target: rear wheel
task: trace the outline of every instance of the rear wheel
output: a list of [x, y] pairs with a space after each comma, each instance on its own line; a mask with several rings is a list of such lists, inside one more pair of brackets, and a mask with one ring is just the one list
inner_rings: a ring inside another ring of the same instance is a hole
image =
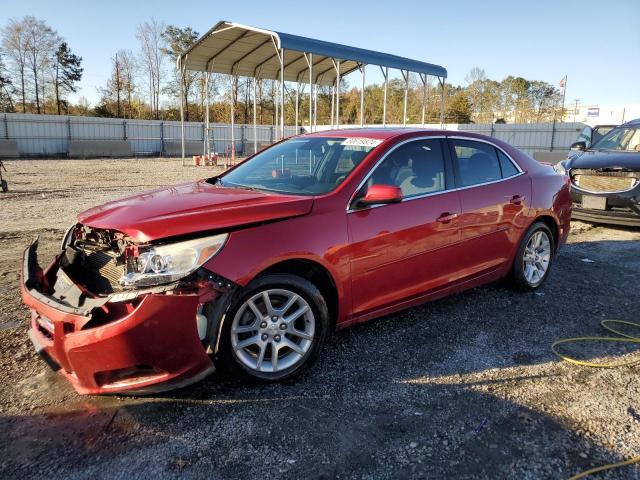
[[222, 354], [226, 366], [230, 366], [251, 379], [269, 382], [284, 380], [298, 375], [316, 359], [327, 330], [328, 323], [328, 308], [319, 290], [309, 281], [293, 275], [276, 274], [263, 277], [250, 284], [234, 303], [227, 314], [221, 340]]
[[545, 281], [549, 273], [555, 250], [553, 234], [546, 224], [542, 222], [536, 222], [527, 231], [518, 249], [513, 265], [511, 274], [513, 282], [515, 288], [522, 291], [530, 291], [539, 288]]

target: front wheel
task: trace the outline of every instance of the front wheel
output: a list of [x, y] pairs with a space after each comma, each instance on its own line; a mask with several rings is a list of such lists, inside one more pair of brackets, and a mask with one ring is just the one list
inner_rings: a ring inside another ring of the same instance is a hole
[[554, 238], [552, 233], [548, 226], [542, 222], [535, 222], [528, 230], [524, 236], [516, 254], [513, 265], [511, 275], [515, 288], [522, 291], [531, 291], [540, 287], [544, 282], [549, 274], [555, 251]]
[[300, 277], [285, 274], [267, 275], [251, 283], [233, 304], [227, 314], [222, 333], [221, 350], [225, 365], [252, 379], [268, 382], [286, 380], [299, 374], [317, 358], [319, 350], [327, 331], [329, 317], [327, 305], [319, 290], [310, 282]]

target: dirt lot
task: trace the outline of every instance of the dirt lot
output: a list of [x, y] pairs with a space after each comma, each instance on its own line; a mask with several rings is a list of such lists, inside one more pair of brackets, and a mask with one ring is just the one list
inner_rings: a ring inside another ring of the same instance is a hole
[[[63, 232], [78, 211], [125, 194], [209, 175], [205, 169], [182, 168], [177, 161], [7, 161], [11, 193], [0, 196], [0, 451], [0, 478], [43, 477], [93, 478], [97, 477], [274, 478], [566, 478], [589, 467], [640, 455], [640, 366], [598, 371], [561, 363], [550, 353], [550, 342], [561, 337], [604, 333], [598, 323], [605, 318], [640, 321], [640, 231], [575, 223], [568, 245], [561, 250], [549, 281], [539, 293], [517, 294], [500, 284], [478, 289], [338, 333], [330, 339], [317, 365], [306, 376], [289, 385], [243, 386], [218, 373], [195, 386], [177, 392], [151, 397], [81, 397], [37, 358], [26, 336], [28, 314], [19, 301], [18, 278], [21, 251], [34, 235], [41, 235], [41, 258], [52, 256]], [[597, 477], [640, 479], [638, 466]]]

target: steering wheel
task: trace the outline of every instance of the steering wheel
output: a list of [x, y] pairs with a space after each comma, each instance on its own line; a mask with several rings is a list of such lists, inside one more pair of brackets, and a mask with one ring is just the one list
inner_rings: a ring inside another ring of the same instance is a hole
[[339, 185], [345, 178], [346, 180], [347, 174], [342, 174], [344, 175], [341, 175], [335, 180], [334, 185]]

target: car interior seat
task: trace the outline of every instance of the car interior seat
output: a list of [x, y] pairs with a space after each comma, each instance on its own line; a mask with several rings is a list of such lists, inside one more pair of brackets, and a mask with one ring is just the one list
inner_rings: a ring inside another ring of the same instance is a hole
[[[500, 168], [497, 157], [488, 154], [483, 152], [478, 152], [460, 163], [462, 180], [464, 185], [473, 185], [495, 180], [500, 177]], [[493, 175], [489, 172], [493, 172], [497, 175]]]
[[436, 152], [421, 147], [415, 149], [411, 154], [410, 161], [413, 174], [404, 179], [400, 186], [404, 196], [409, 196], [440, 191], [444, 189], [443, 180], [443, 166], [442, 157]]

